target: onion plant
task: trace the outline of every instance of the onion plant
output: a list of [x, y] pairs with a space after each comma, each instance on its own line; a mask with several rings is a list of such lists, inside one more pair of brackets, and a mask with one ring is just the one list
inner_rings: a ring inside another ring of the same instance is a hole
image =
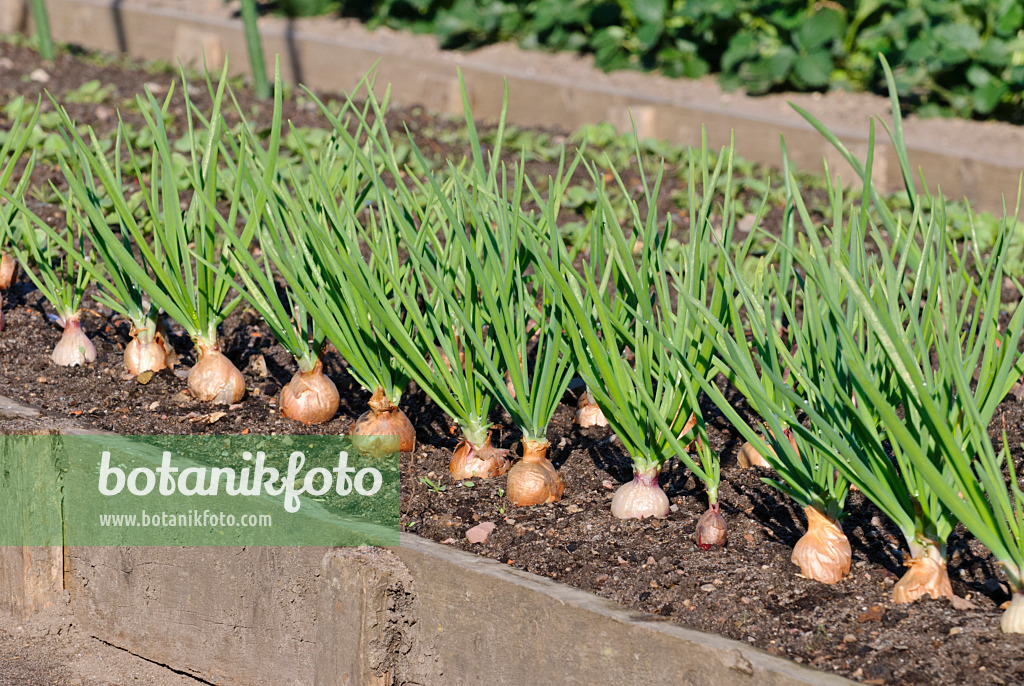
[[0, 332], [5, 326], [3, 311], [4, 292], [8, 290], [17, 277], [17, 262], [9, 251], [18, 241], [17, 229], [19, 225], [16, 221], [17, 206], [21, 201], [30, 181], [35, 162], [35, 154], [30, 156], [12, 195], [6, 196], [11, 179], [32, 135], [39, 113], [39, 107], [34, 107], [27, 123], [21, 120], [25, 106], [23, 102], [11, 119], [13, 123], [0, 147], [0, 190], [5, 196], [5, 201], [0, 203]]
[[[800, 379], [810, 402], [810, 424], [831, 447], [835, 465], [900, 528], [910, 552], [908, 570], [892, 589], [894, 602], [910, 602], [924, 595], [953, 598], [946, 565], [946, 542], [958, 518], [934, 484], [937, 475], [949, 488], [955, 481], [959, 465], [969, 469], [973, 460], [963, 454], [978, 441], [968, 433], [967, 413], [975, 416], [975, 429], [985, 433], [998, 405], [1024, 371], [1024, 359], [1017, 351], [1024, 314], [1018, 307], [1005, 332], [998, 331], [1002, 289], [1010, 239], [1005, 221], [987, 260], [970, 260], [972, 249], [966, 246], [958, 253], [949, 250], [940, 209], [919, 231], [908, 231], [889, 253], [879, 237], [879, 256], [871, 262], [864, 252], [864, 235], [854, 225], [851, 254], [818, 246], [800, 258], [808, 279], [805, 319], [812, 309], [829, 330], [829, 354], [823, 356], [821, 335], [812, 340], [822, 372], [817, 379]], [[903, 289], [908, 241], [914, 241], [920, 258], [910, 294]], [[847, 291], [854, 317], [866, 325], [851, 331], [848, 319], [840, 319], [836, 293]], [[842, 389], [834, 405], [820, 400], [826, 388]], [[973, 389], [958, 381], [978, 377]], [[923, 224], [916, 212], [911, 226]]]
[[[197, 349], [198, 360], [188, 375], [188, 387], [193, 396], [205, 402], [235, 403], [245, 395], [244, 377], [220, 351], [219, 324], [241, 300], [240, 295], [228, 300], [231, 281], [220, 278], [217, 266], [228, 267], [231, 257], [221, 253], [222, 235], [228, 226], [234, 232], [241, 204], [243, 175], [236, 175], [227, 191], [227, 216], [222, 216], [217, 204], [222, 187], [218, 180], [218, 157], [223, 148], [218, 142], [224, 131], [220, 112], [226, 81], [226, 63], [213, 102], [213, 112], [205, 138], [193, 127], [192, 106], [183, 80], [188, 116], [190, 163], [184, 171], [188, 189], [182, 192], [176, 185], [176, 170], [164, 121], [172, 95], [170, 91], [162, 106], [149, 92], [138, 101], [154, 146], [149, 169], [144, 169], [130, 143], [122, 136], [129, 161], [127, 171], [141, 183], [145, 218], [137, 219], [122, 194], [122, 168], [118, 159], [111, 167], [94, 135], [87, 144], [66, 113], [60, 109], [65, 132], [76, 155], [61, 162], [73, 171], [65, 176], [70, 185], [69, 196], [82, 207], [93, 235], [130, 279], [190, 335]], [[109, 226], [96, 192], [101, 187], [112, 203], [118, 231]], [[256, 217], [250, 217], [242, 231], [243, 243], [256, 231]], [[144, 222], [152, 231], [152, 240], [145, 233]], [[79, 177], [95, 179], [95, 183], [79, 181]]]
[[[929, 456], [921, 451], [914, 436], [906, 436], [906, 453], [939, 499], [994, 556], [1005, 574], [1013, 597], [1001, 620], [1001, 630], [1006, 633], [1024, 633], [1024, 498], [1004, 432], [1002, 450], [996, 452], [988, 435], [989, 422], [979, 408], [979, 398], [971, 383], [971, 376], [966, 373], [968, 358], [963, 355], [958, 341], [945, 338], [939, 348], [944, 349], [939, 361], [952, 364], [953, 391], [959, 399], [958, 426], [949, 426], [946, 409], [930, 402], [926, 378], [911, 367], [900, 378], [901, 386], [905, 387], [922, 422], [943, 428], [931, 431], [934, 442], [941, 444], [948, 470], [935, 468]], [[1021, 322], [1017, 319], [1008, 333], [1019, 339]], [[894, 350], [894, 361], [908, 351]], [[901, 448], [905, 444], [897, 438]]]
[[[55, 242], [47, 240], [46, 234], [35, 230], [26, 212], [19, 213], [22, 246], [13, 248], [27, 275], [56, 312], [55, 320], [63, 328], [63, 333], [51, 356], [54, 363], [61, 366], [77, 366], [93, 362], [96, 358], [96, 349], [83, 330], [80, 322], [82, 301], [90, 279], [89, 270], [79, 261], [64, 253]], [[76, 227], [74, 233], [80, 252], [84, 252], [84, 235], [80, 227]], [[33, 215], [36, 222], [43, 222]]]
[[[391, 452], [391, 440], [376, 441], [372, 436], [398, 437], [398, 448], [405, 453], [415, 448], [415, 430], [398, 404], [410, 378], [404, 366], [395, 358], [391, 338], [411, 335], [412, 323], [399, 313], [404, 305], [399, 290], [407, 286], [413, 269], [401, 257], [397, 232], [372, 198], [381, 180], [375, 158], [387, 136], [382, 115], [369, 124], [367, 111], [380, 105], [368, 89], [368, 103], [362, 112], [355, 109], [350, 96], [344, 111], [336, 116], [320, 103], [334, 130], [334, 141], [317, 156], [299, 139], [299, 152], [309, 176], [304, 183], [293, 177], [266, 190], [269, 224], [263, 242], [297, 302], [309, 313], [315, 324], [342, 355], [354, 380], [372, 394], [369, 411], [356, 421], [349, 434], [364, 437], [358, 445], [366, 452]], [[399, 319], [396, 328], [382, 322], [367, 299], [371, 289], [377, 302]], [[347, 123], [356, 120], [356, 133], [349, 133]]]
[[[698, 543], [704, 547], [725, 542], [726, 527], [718, 508], [719, 463], [708, 442], [698, 399], [698, 385], [672, 360], [662, 336], [685, 348], [694, 368], [710, 374], [711, 347], [693, 336], [692, 316], [677, 307], [676, 291], [680, 290], [707, 297], [714, 250], [710, 244], [712, 193], [697, 201], [695, 165], [703, 164], [701, 178], [706, 189], [714, 188], [730, 155], [722, 155], [713, 172], [709, 172], [706, 145], [698, 162], [691, 157], [691, 240], [682, 250], [679, 264], [669, 264], [664, 251], [672, 224], [660, 228], [655, 202], [662, 174], [651, 183], [641, 175], [648, 212], [642, 217], [638, 203], [631, 202], [632, 225], [628, 230], [616, 219], [596, 170], [591, 169], [604, 201], [599, 204], [589, 224], [591, 254], [581, 273], [573, 269], [553, 222], [549, 226], [546, 247], [535, 243], [536, 259], [548, 278], [562, 291], [564, 303], [563, 323], [571, 337], [581, 376], [633, 461], [635, 480], [619, 488], [612, 501], [612, 513], [620, 517], [668, 516], [669, 502], [658, 484], [658, 476], [668, 460], [678, 456], [707, 487], [710, 508], [698, 525]], [[726, 205], [724, 235], [731, 235], [734, 217]], [[695, 439], [696, 459], [690, 457], [687, 438]], [[721, 308], [722, 302], [716, 294], [710, 307]]]
[[[964, 415], [970, 411], [988, 426], [997, 407], [1024, 370], [1017, 346], [1024, 314], [1016, 312], [1004, 334], [999, 332], [1002, 287], [1010, 254], [1009, 231], [1005, 219], [989, 256], [980, 255], [976, 240], [955, 250], [946, 238], [944, 205], [937, 203], [927, 221], [909, 171], [892, 74], [885, 65], [897, 125], [889, 132], [902, 166], [914, 210], [907, 226], [898, 221], [885, 233], [869, 224], [867, 208], [871, 187], [866, 185], [859, 218], [851, 217], [848, 243], [826, 234], [831, 246], [824, 249], [806, 213], [802, 212], [812, 249], [795, 255], [807, 276], [802, 315], [818, 324], [814, 335], [802, 347], [816, 352], [799, 365], [802, 389], [810, 402], [810, 423], [832, 448], [830, 455], [837, 468], [900, 528], [909, 549], [908, 571], [893, 588], [894, 602], [910, 602], [922, 596], [954, 598], [946, 566], [946, 540], [958, 521], [955, 512], [941, 497], [926, 473], [938, 474], [951, 484], [964, 448], [973, 439], [966, 433]], [[958, 376], [977, 377], [975, 389], [967, 393], [956, 384]], [[874, 134], [872, 124], [864, 178], [870, 179]], [[958, 444], [955, 450], [940, 439], [947, 431]], [[871, 233], [876, 250], [870, 255], [864, 244]], [[841, 214], [841, 202], [833, 202], [833, 211]], [[941, 414], [941, 430], [934, 423]]]
[[240, 235], [231, 227], [225, 227], [226, 244], [224, 250], [230, 259], [230, 270], [225, 270], [215, 264], [209, 264], [223, 279], [232, 280], [236, 289], [262, 317], [278, 341], [295, 359], [298, 371], [282, 389], [279, 404], [282, 416], [310, 425], [328, 422], [337, 414], [340, 398], [336, 385], [323, 372], [323, 356], [327, 341], [323, 331], [290, 288], [280, 289], [274, 278], [274, 267], [281, 273], [305, 269], [302, 246], [294, 252], [282, 253], [278, 248], [289, 241], [280, 239], [281, 235], [304, 234], [312, 230], [308, 224], [302, 223], [303, 209], [288, 193], [289, 187], [279, 178], [278, 159], [281, 136], [282, 102], [282, 85], [278, 64], [274, 89], [273, 113], [267, 150], [263, 150], [260, 137], [250, 126], [243, 127], [243, 136], [237, 141], [230, 141], [239, 160], [249, 163], [228, 168], [227, 172], [243, 178], [241, 188], [246, 217], [260, 226], [260, 253], [254, 257], [245, 231]]
[[[434, 236], [444, 235], [449, 243], [426, 241], [423, 250], [409, 252], [436, 295], [456, 318], [466, 347], [484, 351], [493, 345], [497, 355], [480, 355], [482, 377], [492, 397], [498, 400], [522, 434], [522, 459], [510, 469], [506, 490], [509, 500], [519, 507], [556, 501], [564, 494], [564, 484], [546, 455], [551, 444], [546, 437], [547, 427], [573, 375], [571, 347], [560, 322], [562, 291], [536, 273], [526, 274], [532, 260], [522, 235], [536, 230], [532, 220], [522, 210], [525, 168], [521, 163], [514, 171], [514, 180], [497, 176], [500, 134], [489, 172], [463, 175], [453, 168], [454, 196], [450, 202], [435, 185], [445, 229]], [[561, 170], [549, 186], [549, 197], [544, 209], [546, 223], [554, 225], [565, 181], [572, 175]], [[461, 281], [454, 282], [447, 270], [434, 269], [446, 251], [458, 251], [463, 257], [465, 272]], [[476, 460], [469, 449], [455, 455], [450, 470], [456, 478], [473, 473]], [[474, 147], [476, 131], [470, 129]]]
[[846, 478], [835, 470], [828, 457], [828, 448], [812, 442], [798, 430], [806, 401], [794, 391], [793, 358], [790, 352], [795, 348], [813, 357], [815, 348], [806, 344], [811, 319], [788, 319], [788, 326], [778, 326], [785, 319], [777, 313], [793, 313], [799, 301], [798, 289], [789, 287], [788, 280], [769, 267], [775, 252], [761, 259], [753, 278], [743, 278], [736, 263], [723, 250], [719, 258], [728, 267], [717, 271], [714, 289], [722, 294], [724, 307], [716, 312], [688, 293], [679, 294], [693, 318], [694, 326], [715, 348], [712, 370], [723, 375], [744, 397], [751, 409], [763, 420], [767, 433], [763, 439], [745, 420], [718, 386], [696, 367], [677, 344], [662, 335], [660, 339], [722, 413], [775, 472], [778, 477], [763, 479], [794, 499], [803, 508], [808, 522], [807, 531], [796, 544], [791, 558], [805, 576], [826, 583], [836, 583], [849, 572], [853, 553], [839, 523], [849, 488]]
[[[332, 271], [346, 274], [353, 299], [366, 309], [363, 316], [371, 322], [374, 344], [379, 343], [388, 352], [390, 369], [412, 380], [462, 431], [449, 467], [455, 478], [490, 478], [506, 473], [510, 465], [505, 451], [492, 446], [490, 413], [494, 399], [487, 386], [487, 364], [499, 364], [494, 337], [486, 335], [487, 319], [474, 286], [474, 277], [466, 245], [454, 233], [466, 230], [451, 220], [451, 211], [464, 218], [472, 211], [453, 188], [453, 180], [423, 182], [400, 167], [394, 146], [387, 136], [379, 136], [367, 149], [352, 147], [351, 152], [366, 170], [373, 170], [361, 226], [366, 255], [352, 244], [346, 250], [326, 251], [325, 259], [331, 259]], [[382, 105], [370, 94], [368, 98], [374, 121], [384, 121]], [[470, 243], [477, 260], [481, 252], [482, 235], [478, 233]], [[423, 159], [410, 136], [410, 146], [425, 168]], [[482, 156], [478, 143], [474, 145], [475, 164]], [[407, 260], [400, 259], [399, 242], [409, 256]], [[424, 269], [417, 267], [431, 263], [430, 278]], [[343, 135], [340, 122], [335, 121], [335, 131]], [[444, 289], [433, 286], [444, 282]]]

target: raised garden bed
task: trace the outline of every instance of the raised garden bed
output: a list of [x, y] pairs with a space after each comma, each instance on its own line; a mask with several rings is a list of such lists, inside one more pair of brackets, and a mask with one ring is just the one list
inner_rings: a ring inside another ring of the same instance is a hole
[[[731, 466], [741, 441], [710, 408], [712, 446], [724, 458], [722, 503], [731, 532], [728, 547], [702, 553], [692, 541], [693, 526], [704, 508], [697, 483], [680, 467], [673, 467], [663, 479], [674, 510], [666, 520], [619, 521], [607, 511], [612, 489], [630, 477], [629, 461], [607, 430], [573, 428], [571, 403], [562, 405], [550, 429], [554, 459], [567, 486], [567, 496], [558, 503], [532, 508], [512, 508], [503, 498], [504, 479], [454, 483], [446, 475], [452, 440], [423, 443], [403, 465], [403, 527], [418, 535], [495, 558], [501, 564], [570, 584], [686, 627], [733, 638], [771, 653], [871, 683], [953, 684], [970, 678], [977, 683], [1012, 683], [1024, 678], [1024, 648], [1018, 638], [998, 633], [999, 606], [1009, 595], [992, 577], [992, 557], [960, 529], [950, 540], [950, 553], [961, 576], [953, 578], [954, 590], [977, 605], [977, 610], [957, 611], [946, 601], [921, 601], [905, 607], [889, 604], [889, 591], [900, 570], [898, 532], [886, 529], [878, 512], [854, 494], [844, 527], [854, 546], [854, 574], [836, 586], [825, 586], [797, 577], [788, 555], [804, 524], [798, 509], [751, 473]], [[41, 410], [34, 426], [104, 429], [121, 433], [290, 433], [306, 429], [277, 416], [274, 396], [290, 375], [288, 356], [254, 315], [237, 313], [224, 327], [228, 355], [244, 373], [250, 396], [224, 417], [180, 393], [186, 382], [173, 372], [160, 372], [145, 385], [122, 378], [118, 357], [126, 340], [124, 327], [100, 308], [84, 317], [85, 328], [94, 333], [99, 356], [92, 366], [67, 370], [51, 366], [47, 352], [59, 335], [46, 318], [38, 294], [22, 281], [9, 296], [7, 328], [0, 337], [0, 394]], [[72, 90], [91, 77], [115, 84], [119, 98], [129, 97], [154, 75], [88, 65], [64, 57], [51, 87]], [[367, 399], [352, 387], [339, 364], [327, 368], [342, 392], [342, 408], [335, 420], [310, 431], [342, 434]], [[403, 405], [422, 435], [448, 435], [447, 420], [419, 392], [411, 392]], [[1011, 399], [1002, 405], [1011, 444], [1024, 440], [1021, 403]], [[419, 136], [450, 127], [420, 112], [398, 111], [393, 116], [416, 123]], [[28, 75], [34, 68], [27, 51], [6, 47], [10, 72]], [[486, 543], [469, 545], [464, 531], [482, 520], [498, 525]], [[100, 126], [106, 121], [96, 105], [78, 108], [75, 115]], [[458, 143], [435, 143], [439, 153], [462, 154]], [[25, 426], [23, 415], [0, 424], [7, 431]], [[172, 339], [190, 365], [185, 341], [172, 330]], [[31, 96], [40, 87], [30, 80], [16, 86]], [[508, 448], [513, 437], [506, 430], [498, 438]], [[574, 624], [577, 633], [585, 636], [585, 624]], [[288, 111], [301, 121], [302, 107]], [[740, 668], [745, 679], [759, 673]], [[606, 663], [581, 661], [588, 668]]]

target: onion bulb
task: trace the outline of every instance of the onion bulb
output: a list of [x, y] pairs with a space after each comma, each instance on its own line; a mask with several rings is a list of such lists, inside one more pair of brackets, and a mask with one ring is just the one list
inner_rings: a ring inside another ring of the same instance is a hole
[[1024, 633], [1024, 593], [1018, 591], [1013, 593], [1012, 600], [1002, 616], [1000, 625], [1003, 633]]
[[124, 364], [129, 373], [136, 376], [146, 371], [157, 372], [167, 368], [173, 368], [177, 361], [177, 356], [173, 349], [166, 340], [162, 330], [162, 326], [158, 326], [154, 335], [149, 335], [147, 331], [133, 328], [131, 334], [133, 338], [126, 347], [124, 353]]
[[[738, 467], [745, 469], [755, 467], [764, 467], [771, 468], [771, 466], [763, 456], [752, 443], [746, 442], [741, 448], [737, 459]], [[799, 456], [799, 450], [790, 428], [784, 428], [784, 434], [795, 451]], [[772, 455], [777, 455], [771, 444], [766, 441], [763, 444]], [[770, 436], [774, 437], [774, 432], [766, 426], [765, 428]]]
[[289, 383], [282, 389], [279, 400], [282, 415], [307, 425], [324, 423], [330, 421], [336, 413], [339, 405], [339, 394], [335, 385], [323, 372], [322, 362], [318, 358], [312, 369], [306, 372], [297, 372]]
[[[763, 456], [750, 441], [744, 443], [739, 452], [737, 459], [738, 466], [743, 469], [747, 469], [755, 467], [771, 467]], [[773, 450], [769, 444], [768, 450]]]
[[64, 319], [64, 329], [61, 339], [55, 347], [51, 357], [55, 364], [62, 366], [77, 366], [93, 362], [96, 358], [96, 349], [81, 327], [80, 314], [76, 313]]
[[803, 509], [808, 520], [808, 530], [799, 540], [793, 550], [791, 561], [800, 567], [802, 574], [806, 577], [828, 584], [836, 583], [849, 573], [852, 560], [852, 552], [851, 547], [837, 520], [824, 514], [811, 505]]
[[508, 473], [507, 494], [511, 504], [518, 506], [528, 506], [558, 501], [563, 496], [565, 485], [551, 463], [546, 456], [550, 443], [545, 439], [523, 439], [523, 458], [514, 465]]
[[661, 488], [658, 482], [659, 469], [655, 467], [645, 471], [636, 470], [632, 481], [624, 484], [617, 489], [612, 500], [611, 507], [612, 515], [620, 519], [633, 518], [642, 519], [648, 517], [663, 518], [667, 517], [670, 511], [670, 504], [667, 496]]
[[383, 388], [378, 388], [369, 401], [370, 410], [365, 413], [354, 423], [349, 432], [353, 439], [353, 443], [361, 452], [378, 457], [382, 457], [394, 453], [394, 436], [398, 436], [398, 449], [401, 453], [414, 451], [416, 439], [415, 431], [406, 414], [388, 399]]
[[187, 382], [188, 388], [192, 396], [203, 402], [214, 402], [224, 404], [238, 403], [245, 395], [245, 382], [241, 372], [219, 351], [219, 343], [209, 346], [199, 342], [198, 347], [199, 359], [189, 372]]
[[727, 525], [720, 512], [720, 504], [715, 501], [698, 521], [696, 532], [696, 538], [698, 546], [705, 551], [715, 545], [724, 547], [727, 537]]
[[603, 427], [609, 426], [607, 419], [595, 401], [591, 392], [587, 389], [585, 393], [581, 396], [578, 402], [578, 408], [574, 418], [574, 423], [578, 424], [581, 428], [585, 428], [594, 426]]
[[511, 464], [507, 457], [508, 450], [496, 448], [491, 444], [491, 435], [489, 432], [483, 446], [474, 446], [464, 438], [460, 441], [452, 455], [449, 465], [450, 474], [454, 480], [464, 480], [474, 478], [493, 478], [508, 472]]
[[0, 291], [7, 290], [16, 279], [17, 263], [9, 254], [0, 251]]
[[941, 546], [933, 542], [927, 542], [923, 545], [911, 544], [912, 558], [903, 562], [908, 570], [895, 584], [892, 591], [892, 599], [894, 603], [910, 603], [926, 595], [934, 599], [943, 597], [950, 598], [954, 597], [949, 577], [944, 553]]

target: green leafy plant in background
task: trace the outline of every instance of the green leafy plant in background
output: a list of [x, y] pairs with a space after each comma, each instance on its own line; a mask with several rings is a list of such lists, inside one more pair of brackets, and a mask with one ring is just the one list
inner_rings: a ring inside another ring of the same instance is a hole
[[875, 58], [880, 52], [900, 67], [897, 76], [900, 97], [909, 106], [926, 113], [999, 118], [1019, 122], [1024, 84], [1024, 8], [1018, 0], [970, 0], [958, 3], [930, 0], [908, 3], [902, 0], [865, 0], [858, 2], [810, 3], [794, 0], [717, 0], [711, 3], [674, 0], [377, 0], [371, 2], [340, 1], [341, 13], [370, 23], [435, 34], [444, 48], [468, 48], [510, 39], [528, 48], [591, 53], [598, 67], [606, 70], [629, 69], [658, 70], [672, 77], [699, 77], [714, 71], [727, 88], [742, 87], [755, 94], [776, 90], [820, 90], [828, 88], [885, 91], [884, 76]]

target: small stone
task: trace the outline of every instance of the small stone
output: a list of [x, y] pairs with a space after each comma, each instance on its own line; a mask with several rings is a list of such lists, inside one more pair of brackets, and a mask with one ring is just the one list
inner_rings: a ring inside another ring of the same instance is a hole
[[650, 588], [655, 589], [659, 588], [659, 586], [657, 582], [653, 580], [649, 582], [649, 584]]
[[155, 373], [151, 370], [148, 370], [141, 373], [136, 376], [136, 382], [141, 385], [147, 385], [152, 379]]
[[853, 643], [857, 640], [855, 635], [853, 634], [846, 634], [843, 638], [843, 642], [846, 643]]
[[602, 574], [594, 579], [594, 585], [603, 585], [609, 578], [609, 574]]
[[656, 566], [657, 562], [653, 556], [649, 556], [645, 562], [645, 566]]
[[614, 489], [614, 485], [612, 481], [608, 479], [606, 479], [602, 481], [602, 485], [605, 489], [610, 490]]
[[491, 522], [483, 522], [467, 530], [466, 537], [470, 543], [476, 544], [479, 543], [485, 543], [490, 535], [497, 526]]
[[13, 60], [7, 57], [2, 57], [0, 60], [0, 69], [11, 69], [15, 66]]
[[50, 75], [45, 70], [41, 68], [37, 68], [30, 73], [29, 78], [33, 81], [39, 83], [48, 83], [51, 79]]
[[48, 379], [44, 376], [39, 376], [36, 381], [40, 384], [46, 384]]
[[262, 378], [266, 378], [268, 375], [268, 370], [266, 361], [263, 355], [257, 355], [250, 364], [256, 375]]
[[709, 593], [713, 592], [718, 589], [715, 585], [711, 584], [705, 584], [700, 586], [700, 590], [704, 592]]
[[751, 543], [755, 540], [753, 535], [749, 533], [743, 535], [744, 540]]
[[857, 617], [857, 623], [875, 622], [880, 621], [885, 613], [885, 608], [880, 605], [874, 605], [865, 612]]
[[148, 408], [150, 411], [154, 411], [158, 409], [160, 405], [160, 401], [155, 401], [149, 405]]
[[953, 636], [961, 634], [964, 630], [960, 627], [954, 627], [949, 630], [948, 634], [949, 636]]

